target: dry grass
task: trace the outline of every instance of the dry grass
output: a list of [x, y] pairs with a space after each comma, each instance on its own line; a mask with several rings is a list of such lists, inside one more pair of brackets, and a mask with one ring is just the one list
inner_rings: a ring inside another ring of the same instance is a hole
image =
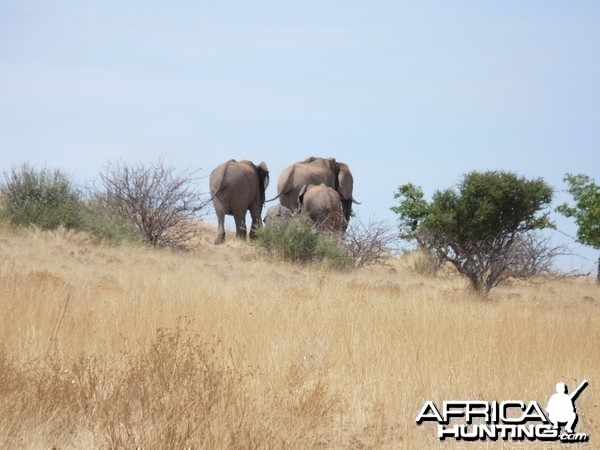
[[[467, 292], [466, 283], [448, 274], [434, 278], [414, 274], [408, 261], [396, 261], [393, 268], [370, 268], [346, 273], [258, 260], [254, 248], [231, 240], [221, 247], [206, 243], [185, 254], [131, 247], [97, 247], [76, 233], [0, 233], [0, 448], [257, 448], [425, 448], [439, 445], [432, 427], [415, 425], [415, 417], [425, 400], [476, 399], [499, 400], [514, 399], [546, 401], [559, 380], [573, 386], [586, 377], [591, 383], [577, 401], [580, 418], [577, 430], [591, 435], [590, 446], [600, 439], [600, 392], [595, 386], [600, 380], [600, 289], [589, 280], [550, 280], [522, 281], [494, 289], [486, 302]], [[211, 242], [215, 231], [209, 231], [204, 239]]]

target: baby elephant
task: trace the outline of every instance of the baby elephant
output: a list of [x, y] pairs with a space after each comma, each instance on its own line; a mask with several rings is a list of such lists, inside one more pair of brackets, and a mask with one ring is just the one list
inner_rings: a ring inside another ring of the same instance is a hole
[[267, 211], [265, 216], [263, 220], [265, 225], [266, 226], [272, 223], [277, 220], [286, 220], [292, 217], [292, 213], [290, 209], [280, 204], [277, 204], [270, 207]]
[[301, 206], [301, 210], [306, 212], [320, 230], [328, 230], [345, 232], [347, 227], [347, 222], [343, 215], [342, 202], [339, 194], [332, 188], [322, 183], [319, 185], [306, 185], [301, 188], [298, 199]]

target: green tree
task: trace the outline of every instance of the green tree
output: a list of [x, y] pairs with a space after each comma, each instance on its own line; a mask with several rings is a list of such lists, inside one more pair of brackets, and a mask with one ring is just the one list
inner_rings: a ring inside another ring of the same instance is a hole
[[456, 189], [448, 189], [435, 192], [430, 203], [424, 199], [422, 189], [409, 183], [399, 187], [395, 195], [400, 205], [391, 208], [399, 217], [399, 228], [401, 237], [408, 240], [414, 240], [427, 249], [434, 252], [442, 261], [449, 262], [462, 274], [468, 278], [474, 290], [486, 297], [491, 289], [508, 276], [513, 274], [511, 267], [515, 267], [515, 247], [526, 234], [537, 229], [553, 227], [548, 211], [543, 211], [551, 204], [553, 189], [542, 179], [528, 180], [510, 172], [488, 171], [467, 173]]
[[[600, 249], [600, 186], [596, 185], [593, 179], [588, 176], [580, 174], [576, 175], [566, 174], [564, 180], [569, 186], [568, 191], [575, 201], [575, 206], [570, 206], [567, 204], [562, 204], [556, 210], [567, 217], [574, 218], [578, 227], [577, 236], [577, 241], [585, 245], [588, 245], [596, 249]], [[600, 284], [600, 258], [598, 259], [598, 267], [597, 280]]]

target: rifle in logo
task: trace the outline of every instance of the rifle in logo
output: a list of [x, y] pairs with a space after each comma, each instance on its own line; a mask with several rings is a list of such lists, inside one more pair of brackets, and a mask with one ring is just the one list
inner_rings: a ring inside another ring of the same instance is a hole
[[583, 381], [578, 387], [573, 394], [570, 395], [571, 400], [574, 401], [575, 399], [585, 387], [589, 384], [588, 380], [583, 380]]

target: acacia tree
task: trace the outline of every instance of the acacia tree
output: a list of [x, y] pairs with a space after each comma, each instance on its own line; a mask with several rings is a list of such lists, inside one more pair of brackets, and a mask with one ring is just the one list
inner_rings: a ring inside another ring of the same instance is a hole
[[390, 208], [399, 215], [399, 229], [402, 238], [417, 241], [420, 245], [433, 252], [443, 261], [451, 263], [458, 271], [469, 279], [472, 289], [486, 297], [494, 286], [514, 272], [511, 268], [515, 267], [515, 258], [519, 253], [512, 250], [532, 231], [553, 226], [545, 209], [551, 204], [553, 189], [541, 179], [528, 180], [510, 172], [489, 171], [466, 173], [458, 186], [458, 190], [448, 189], [435, 192], [430, 203], [425, 200], [421, 188], [409, 183], [399, 187], [395, 195], [400, 205]]
[[[578, 227], [577, 236], [577, 241], [585, 245], [588, 245], [596, 249], [600, 249], [600, 186], [596, 185], [593, 179], [588, 176], [580, 174], [576, 175], [566, 174], [563, 180], [569, 185], [568, 191], [576, 202], [574, 207], [564, 204], [560, 205], [556, 210], [567, 217], [573, 217]], [[600, 257], [598, 263], [597, 282], [600, 283]]]
[[96, 192], [96, 198], [103, 203], [109, 212], [132, 222], [146, 241], [155, 247], [164, 246], [178, 247], [183, 245], [196, 235], [196, 228], [191, 225], [190, 221], [208, 206], [209, 199], [194, 187], [194, 172], [176, 173], [174, 168], [165, 166], [162, 158], [155, 164], [146, 165], [142, 163], [128, 165], [121, 161], [109, 163], [105, 171], [100, 174], [102, 188]]

